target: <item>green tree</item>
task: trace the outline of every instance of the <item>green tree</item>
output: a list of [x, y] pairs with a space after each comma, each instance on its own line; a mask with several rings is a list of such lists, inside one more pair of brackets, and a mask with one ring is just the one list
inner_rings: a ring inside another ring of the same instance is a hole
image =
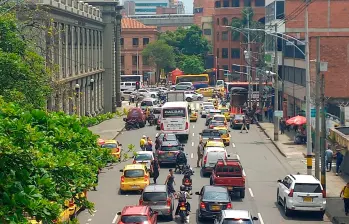
[[179, 64], [179, 68], [186, 74], [200, 74], [204, 72], [204, 65], [202, 60], [200, 56], [190, 55], [192, 56], [186, 56], [182, 57], [183, 59]]
[[22, 105], [31, 105], [37, 108], [41, 108], [45, 106], [47, 97], [51, 90], [50, 85], [50, 74], [46, 68], [44, 58], [39, 55], [22, 37], [23, 36], [18, 28], [18, 22], [15, 15], [11, 13], [4, 13], [0, 15], [0, 68], [1, 72], [0, 81], [0, 95], [2, 95], [6, 101], [14, 101]]
[[162, 40], [158, 40], [149, 44], [144, 48], [142, 52], [142, 56], [143, 56], [145, 61], [146, 61], [151, 65], [156, 67], [156, 80], [158, 84], [160, 80], [160, 70], [165, 68], [168, 67], [172, 67], [172, 69], [175, 65], [175, 56], [173, 48], [164, 41]]

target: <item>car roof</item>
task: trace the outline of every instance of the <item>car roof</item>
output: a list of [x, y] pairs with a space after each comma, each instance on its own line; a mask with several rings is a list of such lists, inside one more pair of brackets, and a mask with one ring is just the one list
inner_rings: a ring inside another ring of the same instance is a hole
[[162, 146], [178, 146], [179, 145], [178, 141], [163, 141], [162, 144]]
[[208, 112], [212, 113], [210, 112], [222, 112], [219, 110], [215, 109], [212, 109]]
[[188, 102], [167, 102], [162, 106], [163, 110], [165, 108], [171, 108], [184, 107], [188, 107]]
[[107, 144], [117, 144], [117, 141], [115, 140], [104, 140], [104, 143]]
[[228, 210], [223, 210], [222, 213], [222, 218], [236, 218], [247, 219], [251, 219], [251, 215], [249, 211], [245, 210], [234, 210], [230, 209]]
[[225, 119], [225, 116], [221, 114], [217, 114], [212, 117], [224, 117]]
[[149, 185], [142, 191], [145, 192], [167, 192], [167, 187], [168, 186], [159, 184], [155, 184], [153, 185]]
[[228, 128], [224, 126], [218, 126], [213, 128], [216, 130], [228, 130]]
[[126, 206], [123, 208], [122, 215], [147, 215], [147, 210], [148, 212], [149, 208], [148, 206], [142, 206], [137, 205], [133, 206]]
[[227, 188], [225, 187], [218, 186], [212, 185], [205, 185], [204, 188], [205, 191], [209, 191], [222, 192], [227, 192]]
[[214, 146], [214, 147], [209, 146], [209, 147], [206, 148], [207, 153], [208, 152], [217, 151], [222, 151], [222, 152], [227, 150], [223, 147]]
[[125, 170], [141, 169], [144, 169], [144, 165], [142, 164], [129, 164], [125, 166], [124, 169]]
[[138, 151], [135, 153], [140, 154], [146, 154], [153, 155], [153, 152], [149, 151]]
[[293, 176], [295, 179], [297, 184], [298, 183], [303, 183], [316, 184], [314, 183], [318, 184], [319, 182], [319, 180], [314, 177], [315, 176], [310, 175], [291, 175], [291, 177]]

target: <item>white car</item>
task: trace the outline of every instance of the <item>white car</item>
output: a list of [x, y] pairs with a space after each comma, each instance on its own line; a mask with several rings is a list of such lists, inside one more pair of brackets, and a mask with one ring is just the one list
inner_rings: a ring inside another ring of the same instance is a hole
[[138, 92], [146, 96], [147, 97], [156, 98], [157, 96], [157, 92], [148, 90], [146, 89], [139, 89]]
[[203, 109], [204, 107], [205, 106], [210, 105], [214, 106], [212, 102], [203, 102], [201, 103], [200, 104], [200, 108]]
[[203, 99], [203, 95], [201, 94], [199, 94], [193, 91], [186, 91], [184, 92], [185, 94], [185, 98], [188, 102], [195, 101], [201, 101]]
[[235, 223], [240, 223], [253, 224], [259, 219], [256, 217], [252, 216], [250, 212], [245, 210], [238, 210], [228, 209], [226, 210], [222, 210], [218, 216], [217, 214], [216, 220], [215, 218], [214, 224], [223, 224], [230, 223], [234, 224]]
[[137, 151], [136, 155], [133, 158], [133, 164], [143, 164], [148, 168], [146, 169], [150, 169], [150, 167], [152, 160], [154, 160], [153, 152], [149, 151]]
[[293, 211], [305, 211], [318, 212], [321, 217], [325, 214], [326, 204], [326, 193], [322, 187], [321, 183], [318, 179], [311, 175], [288, 175], [282, 180], [278, 180], [277, 195], [277, 203], [284, 207], [285, 216], [290, 216]]
[[201, 118], [205, 118], [209, 113], [210, 111], [215, 109], [214, 105], [204, 105], [203, 108], [200, 113], [201, 114]]

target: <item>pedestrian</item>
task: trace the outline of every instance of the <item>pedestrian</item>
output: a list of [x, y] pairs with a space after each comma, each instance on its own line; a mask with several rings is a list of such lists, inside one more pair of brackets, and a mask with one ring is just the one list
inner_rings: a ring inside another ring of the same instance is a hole
[[151, 165], [151, 169], [152, 171], [154, 184], [158, 183], [157, 182], [157, 178], [159, 177], [160, 166], [158, 162], [157, 158], [154, 158], [154, 160], [152, 160]]
[[273, 108], [270, 106], [268, 110], [268, 115], [270, 124], [271, 123], [273, 123]]
[[165, 183], [166, 187], [167, 185], [167, 190], [169, 194], [171, 194], [175, 192], [174, 188], [175, 182], [174, 172], [173, 169], [169, 169], [169, 175], [168, 173]]
[[248, 133], [248, 131], [246, 123], [246, 115], [243, 115], [242, 125], [240, 133], [242, 133], [243, 130], [247, 131], [245, 132]]
[[146, 147], [146, 151], [153, 151], [152, 147], [153, 145], [153, 143], [150, 137], [147, 137]]
[[284, 134], [285, 132], [285, 126], [286, 124], [283, 118], [281, 118], [279, 124], [280, 122], [279, 126], [280, 124], [280, 128], [281, 134]]
[[142, 150], [143, 152], [145, 149], [146, 144], [147, 140], [146, 142], [147, 137], [144, 135], [143, 135], [140, 141], [140, 147]]
[[343, 194], [344, 205], [345, 215], [348, 216], [349, 210], [349, 183], [348, 181], [346, 185], [345, 185], [340, 193], [340, 197], [342, 197]]
[[330, 172], [332, 167], [333, 151], [331, 149], [331, 145], [329, 144], [326, 151], [325, 152], [325, 162], [327, 170], [327, 172]]
[[340, 169], [343, 159], [344, 156], [343, 155], [340, 150], [341, 149], [337, 149], [336, 156], [336, 176], [338, 176], [338, 175], [341, 171]]
[[197, 151], [197, 157], [198, 155], [197, 163], [197, 167], [200, 167], [200, 162], [201, 162], [203, 158], [204, 148], [204, 144], [202, 140], [200, 138], [199, 146], [198, 144]]

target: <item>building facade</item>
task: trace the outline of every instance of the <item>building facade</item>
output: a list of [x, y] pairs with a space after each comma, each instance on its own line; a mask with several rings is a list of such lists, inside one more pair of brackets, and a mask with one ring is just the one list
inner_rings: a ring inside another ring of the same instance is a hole
[[151, 15], [156, 14], [156, 11], [157, 7], [169, 7], [170, 5], [170, 4], [169, 0], [134, 0], [135, 4], [135, 15]]
[[135, 15], [135, 2], [133, 1], [124, 1], [124, 6], [122, 7], [124, 7], [121, 12], [122, 15], [125, 16], [130, 16]]
[[158, 33], [156, 26], [147, 26], [136, 20], [131, 18], [122, 18], [121, 22], [122, 26], [121, 43], [121, 75], [135, 75], [140, 74], [146, 76], [151, 72], [154, 72], [154, 68], [149, 65], [142, 57], [142, 50], [151, 42], [156, 41]]
[[[337, 0], [331, 1], [315, 1], [310, 4], [308, 8], [309, 28], [309, 48], [311, 87], [311, 96], [314, 96], [316, 70], [314, 61], [316, 58], [316, 39], [320, 36], [320, 55], [321, 61], [328, 62], [328, 69], [325, 73], [325, 94], [328, 99], [328, 112], [339, 117], [340, 111], [338, 106], [339, 102], [348, 102], [349, 94], [347, 86], [349, 82], [349, 77], [346, 73], [349, 68], [349, 32], [347, 22], [349, 16], [346, 12], [349, 8], [349, 2]], [[266, 2], [266, 27], [271, 27], [275, 28], [274, 24], [277, 24], [277, 31], [292, 36], [300, 40], [298, 41], [284, 41], [278, 40], [278, 53], [277, 58], [280, 76], [284, 84], [279, 101], [283, 106], [284, 116], [291, 116], [299, 114], [305, 114], [306, 100], [306, 68], [304, 52], [305, 48], [304, 40], [305, 38], [305, 20], [304, 7], [301, 3], [293, 0], [275, 1], [270, 0]], [[273, 44], [267, 46], [267, 63], [273, 65], [274, 52]], [[267, 37], [268, 43], [274, 43], [275, 38], [271, 37]], [[285, 22], [284, 17], [289, 19]]]
[[[244, 51], [247, 50], [247, 41], [243, 41], [246, 39], [243, 34], [237, 37], [234, 36], [232, 30], [230, 29], [231, 21], [235, 18], [242, 19], [242, 10], [246, 7], [251, 7], [253, 10], [253, 20], [264, 24], [265, 13], [264, 0], [216, 0], [214, 3], [214, 10], [212, 18], [213, 29], [212, 33], [213, 49], [213, 54], [215, 58], [215, 66], [218, 71], [218, 79], [225, 79], [224, 73], [232, 73], [233, 77], [233, 80], [247, 81], [246, 69], [247, 62], [245, 58]], [[259, 49], [260, 45], [256, 44], [251, 40], [251, 46], [254, 58], [258, 58], [260, 56]], [[251, 73], [252, 77], [253, 81], [256, 76], [255, 70], [252, 69]], [[251, 66], [255, 67], [256, 62], [252, 61]]]
[[214, 5], [214, 1], [208, 0], [194, 0], [193, 4], [194, 24], [198, 26], [203, 30], [203, 34], [209, 42], [211, 44], [213, 44], [213, 28], [212, 17], [214, 14], [215, 10]]

